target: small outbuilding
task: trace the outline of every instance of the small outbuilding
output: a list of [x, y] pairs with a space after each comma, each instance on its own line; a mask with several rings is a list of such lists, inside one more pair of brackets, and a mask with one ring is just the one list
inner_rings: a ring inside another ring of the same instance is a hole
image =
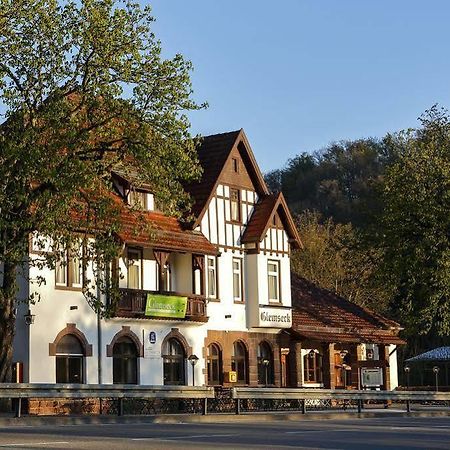
[[425, 352], [405, 360], [405, 368], [407, 383], [411, 386], [431, 387], [435, 388], [450, 389], [450, 346], [443, 346]]
[[320, 387], [334, 389], [378, 388], [388, 390], [398, 387], [397, 358], [397, 346], [406, 343], [398, 335], [402, 328], [398, 323], [353, 303], [329, 290], [324, 289], [293, 273], [291, 280], [292, 292], [293, 322], [291, 331], [291, 360], [295, 367], [291, 378], [297, 377], [292, 384], [299, 387]]

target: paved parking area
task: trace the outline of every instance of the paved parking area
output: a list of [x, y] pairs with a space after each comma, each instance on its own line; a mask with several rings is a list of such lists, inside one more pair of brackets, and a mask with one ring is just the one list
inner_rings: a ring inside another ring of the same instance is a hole
[[180, 448], [225, 449], [245, 449], [249, 448], [268, 449], [284, 448], [345, 450], [398, 449], [450, 449], [450, 418], [444, 417], [419, 418], [403, 417], [384, 417], [340, 420], [304, 420], [295, 422], [233, 423], [224, 423], [196, 424], [192, 423], [166, 424], [148, 423], [128, 424], [56, 425], [4, 427], [0, 429], [0, 448], [48, 449], [176, 449]]

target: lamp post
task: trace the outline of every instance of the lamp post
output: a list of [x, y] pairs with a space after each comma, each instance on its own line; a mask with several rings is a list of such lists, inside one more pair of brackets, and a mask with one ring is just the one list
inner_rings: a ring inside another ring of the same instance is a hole
[[193, 354], [188, 357], [188, 361], [191, 363], [192, 367], [192, 381], [194, 387], [195, 385], [195, 370], [194, 368], [199, 358], [194, 354]]
[[436, 391], [438, 391], [438, 376], [440, 369], [438, 366], [434, 366], [433, 369], [433, 371], [435, 375], [435, 379]]
[[34, 323], [35, 315], [31, 313], [31, 311], [29, 308], [28, 311], [24, 316], [25, 323], [28, 325], [30, 325]]
[[408, 390], [410, 386], [410, 373], [411, 369], [410, 366], [406, 366], [405, 365], [404, 370], [406, 377], [406, 386]]
[[[408, 390], [409, 390], [410, 384], [410, 373], [411, 369], [410, 366], [406, 365], [404, 368], [404, 371], [406, 375], [406, 385]], [[410, 400], [406, 400], [406, 405], [408, 414], [410, 411]]]
[[268, 382], [268, 367], [270, 363], [271, 362], [267, 359], [263, 359], [262, 364], [264, 365], [265, 371], [265, 385], [267, 388]]

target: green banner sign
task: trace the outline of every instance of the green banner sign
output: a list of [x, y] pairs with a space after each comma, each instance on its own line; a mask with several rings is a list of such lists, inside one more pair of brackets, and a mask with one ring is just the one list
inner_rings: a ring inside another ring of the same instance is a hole
[[187, 297], [172, 296], [153, 294], [148, 294], [147, 298], [145, 314], [147, 316], [161, 317], [176, 318], [185, 318], [187, 305]]

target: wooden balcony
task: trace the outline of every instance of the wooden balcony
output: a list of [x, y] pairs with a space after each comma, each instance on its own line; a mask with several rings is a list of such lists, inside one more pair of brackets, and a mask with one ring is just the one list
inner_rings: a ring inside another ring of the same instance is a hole
[[[115, 317], [121, 317], [147, 319], [174, 320], [178, 320], [198, 322], [208, 322], [206, 307], [206, 297], [194, 294], [186, 294], [174, 292], [162, 292], [120, 288], [121, 295], [116, 308]], [[148, 294], [162, 296], [174, 296], [187, 298], [186, 313], [184, 318], [174, 318], [169, 316], [165, 317], [160, 315], [156, 316], [149, 315], [145, 315]]]

